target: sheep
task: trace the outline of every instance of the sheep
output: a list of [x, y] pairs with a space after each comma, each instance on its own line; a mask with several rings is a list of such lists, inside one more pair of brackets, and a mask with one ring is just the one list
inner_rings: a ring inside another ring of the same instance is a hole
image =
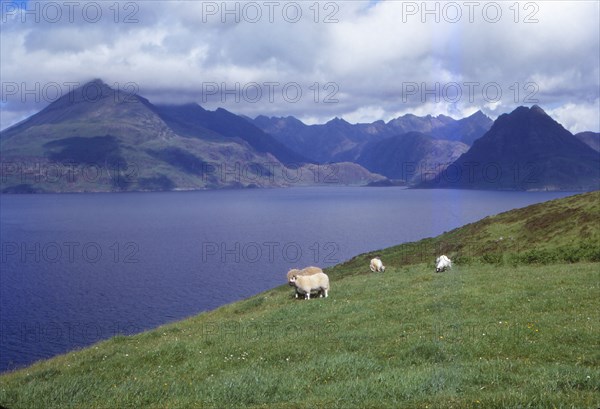
[[385, 271], [385, 267], [382, 263], [381, 259], [378, 257], [374, 257], [376, 258], [371, 259], [370, 264], [370, 268], [372, 272], [383, 272]]
[[436, 272], [442, 272], [446, 270], [448, 268], [452, 268], [452, 263], [450, 259], [445, 255], [440, 255], [436, 260]]
[[[291, 287], [295, 285], [290, 281], [293, 276], [297, 276], [312, 275], [319, 273], [323, 273], [323, 270], [318, 267], [310, 266], [300, 270], [298, 269], [292, 269], [288, 271], [287, 276], [288, 283]], [[299, 296], [298, 290], [296, 288], [295, 297], [296, 298], [300, 297]]]
[[311, 275], [294, 275], [290, 280], [290, 285], [295, 285], [297, 293], [306, 294], [306, 299], [310, 299], [310, 295], [311, 291], [324, 291], [324, 297], [327, 298], [329, 289], [329, 279], [327, 275], [321, 272]]
[[318, 267], [311, 266], [300, 270], [301, 269], [292, 269], [288, 271], [287, 275], [288, 283], [293, 275], [312, 275], [318, 273], [323, 273], [322, 269]]

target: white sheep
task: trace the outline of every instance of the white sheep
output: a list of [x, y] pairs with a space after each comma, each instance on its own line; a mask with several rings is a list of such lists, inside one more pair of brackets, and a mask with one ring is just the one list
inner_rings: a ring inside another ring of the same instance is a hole
[[329, 285], [329, 279], [327, 275], [323, 273], [318, 273], [311, 275], [298, 275], [293, 276], [290, 280], [290, 285], [295, 285], [297, 293], [304, 294], [306, 295], [306, 299], [310, 299], [310, 295], [311, 291], [324, 291], [324, 297], [328, 297]]
[[[288, 283], [291, 287], [295, 285], [290, 281], [293, 276], [298, 276], [313, 275], [319, 273], [323, 273], [323, 271], [320, 267], [310, 266], [303, 269], [292, 269], [288, 271], [287, 276]], [[296, 298], [300, 297], [299, 296], [298, 290], [296, 288], [295, 297]]]
[[370, 264], [370, 268], [372, 272], [383, 272], [385, 271], [385, 267], [379, 257], [374, 257], [376, 258], [371, 259]]
[[440, 255], [436, 260], [436, 272], [442, 272], [446, 270], [448, 268], [452, 268], [452, 263], [450, 259], [445, 255]]

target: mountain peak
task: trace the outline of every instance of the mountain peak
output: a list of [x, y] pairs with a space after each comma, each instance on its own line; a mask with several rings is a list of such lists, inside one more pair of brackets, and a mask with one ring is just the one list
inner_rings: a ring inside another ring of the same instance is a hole
[[349, 124], [347, 121], [342, 118], [340, 118], [336, 116], [336, 117], [327, 122], [326, 124], [337, 125], [335, 124], [340, 124], [345, 125]]
[[95, 85], [104, 87], [105, 86], [111, 88], [100, 78], [96, 78], [89, 81], [83, 86], [90, 85]]
[[99, 98], [107, 95], [111, 95], [119, 90], [114, 89], [107, 84], [100, 78], [96, 78], [88, 82], [73, 90], [72, 92], [78, 93], [89, 99]]
[[520, 106], [515, 109], [509, 114], [504, 115], [521, 114], [526, 115], [531, 113], [540, 114], [548, 116], [548, 114], [537, 104], [530, 107], [522, 106]]
[[540, 114], [547, 115], [547, 114], [541, 107], [536, 104], [537, 105], [533, 105], [530, 109], [531, 112]]
[[477, 111], [468, 117], [469, 118], [488, 118], [489, 120], [489, 117], [480, 110]]
[[224, 108], [220, 107], [219, 107], [214, 111], [217, 113], [225, 114], [229, 114], [233, 115], [232, 113]]

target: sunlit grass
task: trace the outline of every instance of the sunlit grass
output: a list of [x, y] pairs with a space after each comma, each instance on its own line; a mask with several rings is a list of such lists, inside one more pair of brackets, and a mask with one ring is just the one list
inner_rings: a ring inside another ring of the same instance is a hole
[[338, 279], [328, 299], [292, 300], [290, 288], [282, 287], [199, 316], [135, 336], [117, 338], [3, 376], [0, 381], [0, 402], [11, 408], [31, 408], [44, 401], [44, 407], [71, 408], [146, 407], [203, 407], [218, 408], [259, 407], [477, 407], [553, 407], [596, 408], [600, 391], [600, 362], [598, 317], [599, 264], [584, 263], [543, 266], [508, 266], [472, 265], [443, 274], [433, 274], [426, 265], [417, 265], [408, 270], [392, 266], [384, 273]]

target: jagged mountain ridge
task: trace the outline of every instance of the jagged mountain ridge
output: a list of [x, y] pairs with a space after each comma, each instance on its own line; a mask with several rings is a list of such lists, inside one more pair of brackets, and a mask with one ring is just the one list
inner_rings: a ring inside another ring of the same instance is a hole
[[259, 127], [296, 152], [319, 163], [342, 160], [355, 161], [361, 156], [363, 150], [369, 143], [411, 132], [419, 132], [430, 136], [435, 139], [441, 139], [460, 142], [470, 145], [490, 128], [493, 121], [479, 110], [471, 116], [458, 120], [443, 115], [435, 116], [429, 115], [422, 117], [411, 114], [407, 114], [392, 120], [387, 123], [381, 120], [370, 123], [351, 124], [341, 118], [335, 118], [325, 124], [307, 125], [294, 117], [274, 117], [258, 116], [252, 122]]

